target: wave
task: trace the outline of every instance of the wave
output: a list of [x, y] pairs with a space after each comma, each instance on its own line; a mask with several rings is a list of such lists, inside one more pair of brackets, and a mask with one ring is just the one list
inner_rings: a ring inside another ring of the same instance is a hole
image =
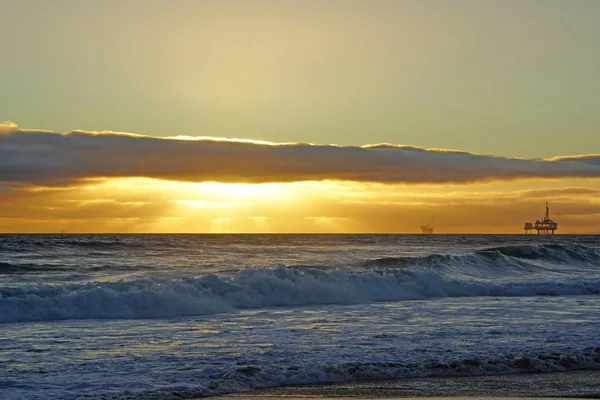
[[280, 366], [238, 365], [234, 368], [206, 368], [198, 372], [196, 379], [200, 384], [195, 387], [167, 387], [156, 390], [150, 390], [121, 398], [149, 399], [162, 398], [192, 398], [225, 394], [281, 386], [348, 382], [355, 381], [433, 377], [494, 375], [512, 373], [553, 372], [561, 372], [579, 370], [600, 370], [600, 347], [591, 347], [576, 352], [568, 353], [516, 354], [493, 358], [481, 357], [446, 361], [431, 360], [420, 363], [353, 363], [316, 365], [308, 367], [289, 366], [285, 369]]
[[50, 272], [90, 273], [107, 271], [113, 274], [117, 272], [136, 272], [156, 269], [155, 267], [147, 265], [138, 265], [133, 268], [126, 265], [88, 265], [75, 267], [59, 263], [52, 264], [46, 263], [41, 264], [25, 263], [14, 263], [0, 262], [0, 275], [5, 274], [31, 273]]
[[[147, 246], [144, 242], [135, 237], [125, 237], [121, 238], [112, 236], [106, 237], [102, 237], [102, 235], [80, 235], [64, 235], [43, 235], [37, 236], [26, 236], [4, 237], [0, 244], [0, 253], [4, 253], [8, 252], [13, 253], [38, 252], [45, 249], [66, 248], [70, 248], [86, 250], [117, 250], [138, 249]], [[165, 243], [160, 243], [161, 246], [165, 246]]]
[[24, 263], [16, 264], [4, 262], [0, 262], [0, 274], [7, 273], [35, 272], [46, 271], [67, 271], [70, 269], [66, 266], [49, 264], [38, 264]]
[[542, 260], [554, 262], [583, 262], [587, 263], [590, 262], [600, 263], [600, 248], [577, 244], [567, 244], [553, 243], [551, 244], [534, 244], [505, 246], [489, 248], [474, 252], [483, 256], [488, 256], [496, 254], [522, 259], [535, 260]]
[[375, 302], [412, 300], [439, 297], [504, 296], [570, 295], [600, 294], [600, 278], [574, 277], [555, 279], [529, 279], [512, 281], [453, 278], [435, 271], [412, 271], [404, 269], [392, 269], [383, 271], [299, 270], [280, 266], [273, 268], [245, 269], [230, 277], [209, 276], [175, 279], [163, 279], [151, 278], [127, 281], [50, 285], [29, 285], [14, 287], [0, 287], [0, 322], [44, 321], [66, 319], [157, 318], [212, 314], [243, 309], [254, 309], [270, 307], [330, 304], [359, 304]]
[[129, 242], [124, 240], [70, 240], [58, 242], [64, 246], [78, 247], [90, 249], [104, 250], [125, 249], [131, 249], [142, 248], [146, 246], [142, 243]]
[[433, 269], [441, 272], [460, 273], [467, 275], [486, 277], [520, 274], [528, 274], [539, 272], [570, 273], [574, 267], [585, 267], [591, 271], [600, 271], [600, 248], [577, 244], [525, 244], [486, 248], [463, 254], [434, 254], [417, 257], [388, 257], [375, 259], [364, 262], [364, 267], [375, 268], [398, 268], [422, 270], [427, 269]]

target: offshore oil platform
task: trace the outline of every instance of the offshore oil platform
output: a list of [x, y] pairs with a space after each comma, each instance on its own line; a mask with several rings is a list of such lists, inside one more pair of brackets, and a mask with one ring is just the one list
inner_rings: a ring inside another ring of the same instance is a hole
[[423, 225], [420, 227], [423, 234], [433, 234], [434, 232], [434, 228], [432, 224], [432, 223], [435, 218], [434, 216], [429, 223], [430, 224], [424, 225]]
[[[549, 217], [549, 209], [548, 202], [546, 202], [546, 209], [544, 218], [541, 220], [536, 220], [535, 223], [527, 222], [525, 223], [524, 228], [526, 234], [532, 233], [534, 230], [537, 231], [537, 234], [554, 234], [558, 227], [558, 223]], [[557, 216], [561, 214], [559, 213]]]

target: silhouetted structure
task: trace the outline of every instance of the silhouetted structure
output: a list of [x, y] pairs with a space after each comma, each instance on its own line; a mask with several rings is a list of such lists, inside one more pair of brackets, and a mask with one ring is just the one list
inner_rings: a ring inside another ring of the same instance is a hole
[[433, 234], [434, 232], [434, 228], [432, 225], [432, 223], [435, 218], [436, 217], [433, 217], [430, 222], [429, 224], [421, 226], [421, 230], [423, 234]]
[[530, 233], [534, 230], [536, 230], [538, 234], [554, 234], [558, 227], [558, 223], [549, 217], [549, 209], [548, 202], [546, 202], [546, 210], [544, 218], [541, 220], [536, 220], [535, 223], [527, 222], [525, 223], [524, 228], [526, 233]]

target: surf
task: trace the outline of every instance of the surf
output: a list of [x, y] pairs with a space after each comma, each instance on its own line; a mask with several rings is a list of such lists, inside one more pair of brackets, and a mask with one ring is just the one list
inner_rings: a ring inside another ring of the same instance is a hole
[[445, 297], [590, 295], [600, 293], [600, 275], [592, 277], [575, 274], [555, 278], [521, 277], [510, 279], [475, 278], [464, 273], [450, 274], [432, 269], [412, 270], [402, 268], [368, 271], [298, 269], [277, 266], [272, 268], [247, 268], [231, 276], [220, 276], [213, 274], [197, 277], [168, 279], [151, 277], [127, 281], [56, 284], [41, 284], [0, 287], [0, 323], [70, 319], [142, 319], [214, 314], [244, 309], [334, 304], [363, 304], [375, 302], [393, 302]]

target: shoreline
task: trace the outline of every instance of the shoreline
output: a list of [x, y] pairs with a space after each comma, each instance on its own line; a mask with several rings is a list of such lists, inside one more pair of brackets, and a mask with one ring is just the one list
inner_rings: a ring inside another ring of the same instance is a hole
[[363, 381], [343, 383], [287, 386], [219, 396], [213, 397], [225, 400], [235, 400], [284, 399], [288, 400], [333, 399], [339, 400], [348, 399], [438, 399], [443, 398], [447, 400], [454, 399], [533, 399], [553, 398], [572, 399], [600, 399], [600, 371], [580, 371], [537, 373], [524, 373], [499, 375], [456, 377], [415, 378], [374, 381]]

